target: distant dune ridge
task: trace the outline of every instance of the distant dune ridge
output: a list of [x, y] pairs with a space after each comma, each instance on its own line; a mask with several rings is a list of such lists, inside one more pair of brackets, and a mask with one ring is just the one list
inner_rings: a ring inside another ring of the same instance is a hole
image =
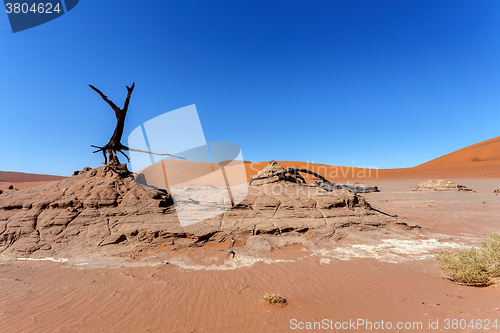
[[[411, 168], [389, 169], [369, 169], [355, 168], [351, 166], [335, 166], [313, 163], [290, 161], [278, 161], [284, 168], [293, 167], [305, 167], [324, 175], [328, 179], [332, 180], [339, 179], [359, 180], [368, 179], [440, 178], [500, 178], [500, 136], [495, 138], [472, 145]], [[0, 189], [5, 189], [11, 184], [20, 189], [33, 187], [53, 181], [61, 180], [67, 177], [25, 173], [0, 171]], [[245, 162], [248, 181], [267, 165], [268, 161], [264, 162]], [[158, 173], [159, 178], [163, 179], [163, 174]]]
[[62, 180], [67, 177], [49, 175], [37, 174], [17, 172], [0, 171], [0, 182], [9, 182], [13, 183], [24, 182], [52, 181]]
[[12, 185], [16, 189], [26, 189], [50, 183], [51, 182], [61, 180], [67, 177], [47, 175], [16, 172], [0, 171], [0, 191], [8, 189]]
[[418, 167], [428, 167], [450, 165], [473, 165], [477, 166], [482, 165], [487, 165], [491, 163], [495, 163], [498, 165], [500, 162], [500, 136], [495, 138], [472, 145], [422, 164]]
[[[472, 145], [435, 159], [412, 168], [386, 169], [377, 169], [357, 168], [350, 166], [335, 166], [313, 163], [290, 161], [278, 161], [284, 168], [293, 167], [304, 167], [323, 175], [328, 179], [333, 181], [338, 180], [342, 180], [363, 181], [363, 179], [404, 179], [425, 178], [429, 179], [434, 178], [500, 178], [500, 136], [486, 141]], [[267, 162], [260, 163], [250, 163], [246, 165], [248, 177], [250, 180]]]

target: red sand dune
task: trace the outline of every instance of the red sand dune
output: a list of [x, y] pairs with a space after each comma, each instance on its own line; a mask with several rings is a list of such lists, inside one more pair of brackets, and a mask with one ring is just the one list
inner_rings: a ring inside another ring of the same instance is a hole
[[6, 189], [11, 185], [18, 189], [26, 189], [56, 181], [63, 179], [67, 177], [38, 174], [25, 173], [17, 172], [12, 172], [0, 171], [0, 189], [2, 190]]
[[[356, 168], [348, 166], [332, 166], [321, 164], [313, 164], [304, 162], [284, 161], [279, 161], [279, 164], [286, 168], [290, 167], [305, 168], [314, 171], [323, 175], [328, 179], [333, 180], [337, 179], [359, 181], [366, 179], [396, 179], [419, 178], [500, 178], [500, 136], [492, 139], [461, 149], [428, 162], [412, 168], [388, 169], [368, 169]], [[250, 163], [246, 164], [248, 179], [250, 179], [268, 163], [266, 162]]]
[[40, 174], [36, 174], [17, 172], [12, 172], [0, 171], [0, 182], [27, 182], [50, 181], [54, 181], [61, 180], [68, 177], [46, 175]]
[[450, 166], [454, 165], [483, 166], [494, 163], [498, 165], [500, 161], [500, 136], [495, 138], [472, 145], [435, 159], [420, 165], [419, 167], [438, 167], [447, 165]]
[[[285, 168], [291, 167], [308, 169], [324, 176], [328, 179], [335, 182], [337, 180], [362, 182], [366, 180], [385, 179], [413, 179], [450, 178], [500, 178], [500, 136], [456, 151], [431, 161], [412, 168], [388, 169], [377, 169], [357, 168], [350, 166], [334, 166], [322, 164], [293, 161], [278, 161], [279, 164]], [[169, 165], [167, 171], [170, 179], [175, 179], [178, 184], [196, 177], [198, 182], [215, 184], [216, 180], [210, 177], [198, 178], [206, 173], [206, 168], [211, 169], [210, 163], [198, 163], [174, 160], [167, 160]], [[144, 173], [151, 184], [161, 187], [164, 183], [164, 173], [161, 162], [147, 168]], [[244, 162], [247, 175], [247, 181], [249, 181], [268, 164], [268, 160], [264, 162]], [[228, 167], [226, 171], [228, 175], [236, 173], [240, 169]], [[313, 182], [315, 178], [304, 174], [307, 182]]]
[[[368, 179], [397, 179], [420, 178], [424, 179], [437, 178], [500, 178], [500, 136], [492, 139], [469, 146], [412, 168], [388, 169], [369, 169], [355, 168], [351, 166], [333, 166], [322, 164], [291, 161], [278, 161], [284, 167], [306, 168], [323, 175], [330, 180], [343, 180], [362, 181]], [[11, 185], [18, 189], [24, 189], [63, 179], [66, 177], [0, 171], [0, 189], [5, 189]], [[193, 162], [167, 160], [170, 165], [168, 169], [170, 177], [176, 178], [176, 182], [182, 182], [183, 177], [193, 179], [194, 173], [201, 172], [192, 166]], [[164, 183], [164, 174], [161, 162], [147, 168], [147, 181], [158, 186]], [[269, 162], [265, 162], [245, 162], [248, 181]], [[313, 181], [313, 177], [305, 177], [308, 182]], [[231, 167], [225, 171], [232, 174]], [[205, 182], [210, 180], [204, 178]]]

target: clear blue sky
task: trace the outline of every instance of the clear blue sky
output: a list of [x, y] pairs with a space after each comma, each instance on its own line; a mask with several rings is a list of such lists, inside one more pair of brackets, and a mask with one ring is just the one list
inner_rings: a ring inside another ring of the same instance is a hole
[[162, 113], [196, 103], [207, 141], [228, 141], [240, 145], [245, 161], [296, 160], [338, 165], [375, 166], [382, 168], [414, 166], [466, 146], [500, 135], [500, 1], [416, 1], [346, 1], [216, 1], [196, 1], [82, 0], [71, 12], [44, 25], [16, 34], [11, 32], [6, 13], [0, 15], [0, 170], [67, 175], [86, 166], [97, 167], [102, 163], [102, 155], [92, 153], [91, 145], [105, 145], [112, 133], [116, 122], [113, 112], [87, 84], [94, 84], [120, 106], [125, 101], [126, 85], [136, 82], [125, 127], [124, 140], [136, 126]]

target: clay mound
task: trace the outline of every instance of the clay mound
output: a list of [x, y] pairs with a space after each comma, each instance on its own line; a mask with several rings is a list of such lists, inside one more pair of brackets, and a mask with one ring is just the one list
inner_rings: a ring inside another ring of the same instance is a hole
[[236, 222], [239, 230], [251, 230], [253, 234], [272, 234], [283, 235], [287, 233], [294, 235], [302, 234], [311, 240], [322, 240], [345, 235], [345, 228], [355, 226], [357, 230], [377, 229], [386, 225], [395, 219], [382, 215], [371, 209], [369, 203], [363, 198], [345, 190], [339, 190], [331, 192], [326, 192], [316, 187], [309, 187], [291, 183], [275, 183], [255, 187], [251, 186], [245, 200], [232, 211], [227, 212], [222, 222], [222, 227]]
[[430, 180], [423, 182], [419, 183], [413, 191], [471, 191], [473, 190], [466, 187], [467, 186], [457, 184], [450, 181], [444, 180]]
[[26, 190], [5, 192], [0, 195], [0, 252], [5, 255], [10, 253], [16, 256], [28, 256], [35, 252], [48, 256], [54, 253], [69, 252], [75, 248], [81, 252], [104, 245], [129, 240], [151, 240], [156, 237], [183, 234], [183, 230], [178, 224], [171, 208], [173, 201], [167, 192], [155, 189], [145, 189], [136, 184], [124, 164], [112, 167], [106, 166], [95, 169], [86, 168], [70, 178]]
[[364, 198], [343, 190], [325, 192], [318, 188], [300, 185], [292, 182], [267, 184], [256, 187], [251, 186], [245, 199], [232, 209], [202, 222], [182, 227], [178, 220], [172, 198], [167, 191], [136, 184], [133, 176], [123, 164], [94, 169], [86, 168], [67, 179], [30, 189], [17, 191], [7, 191], [0, 195], [0, 251], [3, 256], [36, 258], [85, 255], [91, 253], [116, 254], [127, 249], [162, 244], [172, 249], [202, 245], [227, 239], [257, 235], [276, 235], [283, 242], [299, 242], [306, 239], [317, 244], [344, 237], [347, 233], [384, 228], [393, 223], [399, 224], [397, 220], [373, 210]]
[[[251, 179], [266, 177], [268, 177], [278, 172], [286, 171], [287, 170], [280, 165], [275, 161], [273, 160], [260, 171]], [[298, 181], [291, 173], [287, 173], [279, 176], [271, 177], [273, 178], [258, 180], [251, 183], [257, 185], [272, 183], [279, 182], [287, 182], [298, 183]]]

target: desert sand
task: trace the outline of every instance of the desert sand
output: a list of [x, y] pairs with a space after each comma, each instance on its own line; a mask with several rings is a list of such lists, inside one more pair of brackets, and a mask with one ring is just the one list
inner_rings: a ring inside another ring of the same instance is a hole
[[66, 177], [48, 175], [14, 172], [0, 171], [0, 190], [5, 190], [12, 186], [16, 189], [21, 189], [19, 190], [35, 187], [41, 185], [47, 184], [59, 180], [63, 179]]
[[[114, 239], [107, 245], [97, 245], [115, 232], [100, 228], [94, 235], [73, 233], [69, 227], [63, 231], [68, 246], [55, 242], [57, 224], [47, 224], [47, 235], [36, 225], [32, 231], [26, 220], [17, 219], [18, 226], [6, 223], [2, 226], [13, 235], [40, 235], [51, 247], [21, 246], [7, 246], [0, 256], [0, 320], [2, 332], [252, 332], [300, 331], [299, 327], [320, 322], [323, 328], [309, 331], [343, 332], [353, 330], [352, 322], [359, 324], [358, 331], [373, 331], [414, 332], [446, 331], [455, 332], [492, 332], [491, 324], [500, 319], [499, 285], [480, 288], [459, 285], [444, 278], [433, 257], [438, 248], [451, 249], [476, 244], [490, 233], [499, 231], [500, 196], [492, 194], [500, 185], [500, 137], [466, 148], [413, 168], [386, 170], [370, 170], [352, 169], [299, 162], [278, 162], [284, 167], [304, 167], [325, 175], [331, 182], [348, 183], [362, 182], [378, 186], [380, 192], [359, 195], [354, 205], [352, 196], [339, 207], [321, 206], [319, 197], [313, 197], [316, 203], [291, 196], [258, 202], [261, 197], [250, 191], [247, 209], [239, 212], [244, 220], [230, 224], [236, 218], [228, 212], [227, 226], [260, 225], [262, 233], [250, 233], [231, 229], [234, 247], [230, 237], [214, 239], [223, 231], [222, 224], [209, 224], [213, 229], [183, 229], [184, 244], [173, 234], [166, 238], [156, 237], [149, 242], [147, 232], [142, 234], [136, 220], [118, 220], [116, 232], [125, 235], [125, 240]], [[149, 214], [159, 214], [156, 196], [127, 182], [116, 186], [118, 193], [130, 193], [122, 208], [131, 210], [137, 197], [147, 197], [153, 208]], [[413, 191], [417, 184], [432, 179], [446, 179], [474, 191]], [[6, 190], [0, 198], [3, 214], [35, 208], [12, 203], [14, 197], [36, 206], [40, 196], [30, 198], [29, 194], [9, 196]], [[62, 205], [52, 208], [89, 212], [101, 200], [113, 200], [114, 194], [104, 198], [90, 189], [81, 206]], [[286, 305], [261, 305], [262, 295], [276, 292], [286, 299]], [[249, 180], [269, 162], [249, 163], [245, 164]], [[89, 171], [62, 181], [91, 182]], [[30, 189], [32, 193], [55, 192], [53, 183]], [[334, 194], [320, 194], [322, 199], [347, 197], [341, 192]], [[490, 330], [478, 329], [478, 320], [490, 324]], [[452, 327], [452, 320], [468, 324], [462, 329]], [[334, 226], [334, 232], [325, 239], [328, 225]], [[370, 207], [394, 216], [390, 217], [373, 211]], [[279, 211], [281, 215], [278, 228], [275, 216]], [[431, 322], [438, 329], [429, 329]], [[314, 178], [305, 177], [309, 184]], [[235, 251], [234, 258], [227, 249]], [[264, 223], [273, 220], [273, 226]], [[472, 319], [475, 327], [469, 327]]]
[[[314, 163], [286, 161], [279, 161], [280, 165], [286, 168], [291, 167], [305, 167], [324, 175], [331, 180], [339, 179], [344, 180], [383, 179], [413, 179], [417, 178], [427, 180], [431, 178], [439, 179], [458, 178], [500, 178], [500, 136], [477, 144], [469, 146], [412, 168], [389, 169], [359, 168], [348, 166], [332, 166]], [[246, 163], [249, 179], [255, 174], [260, 171], [267, 162], [260, 163]]]

